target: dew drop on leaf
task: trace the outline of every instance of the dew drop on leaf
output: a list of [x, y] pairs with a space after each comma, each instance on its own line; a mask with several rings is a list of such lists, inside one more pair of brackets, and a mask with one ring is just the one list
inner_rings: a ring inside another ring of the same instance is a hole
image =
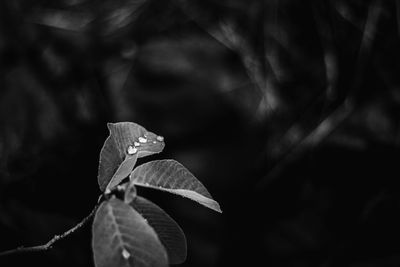
[[129, 260], [130, 254], [126, 249], [125, 249], [123, 249], [122, 254], [123, 258], [127, 260], [128, 258]]
[[164, 140], [164, 137], [162, 136], [157, 136], [156, 139], [161, 142], [165, 141]]
[[136, 153], [137, 152], [137, 148], [133, 146], [129, 145], [131, 146], [128, 146], [127, 153], [130, 155], [132, 155]]
[[140, 143], [146, 143], [147, 142], [147, 138], [143, 137], [139, 137], [138, 139]]
[[136, 147], [140, 146], [140, 143], [138, 142], [134, 142], [134, 146]]

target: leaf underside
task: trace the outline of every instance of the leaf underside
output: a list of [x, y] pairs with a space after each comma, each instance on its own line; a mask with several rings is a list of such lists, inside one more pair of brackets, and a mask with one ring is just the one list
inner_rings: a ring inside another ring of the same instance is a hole
[[178, 264], [182, 263], [186, 260], [187, 252], [187, 245], [185, 236], [182, 230], [176, 222], [165, 212], [158, 206], [152, 202], [140, 196], [136, 196], [136, 197], [130, 204], [133, 208], [141, 214], [148, 222], [150, 226], [154, 229], [158, 236], [161, 242], [164, 246], [167, 252], [170, 265], [171, 264]]
[[97, 211], [94, 219], [92, 231], [92, 244], [94, 256], [95, 267], [164, 267], [168, 266], [168, 256], [155, 231], [137, 211], [127, 204], [115, 198], [111, 198], [110, 200], [103, 202]]
[[130, 183], [141, 186], [157, 189], [163, 191], [165, 191], [186, 197], [218, 212], [222, 212], [219, 205], [212, 197], [202, 183], [181, 164], [174, 160], [159, 160], [148, 162], [137, 167], [135, 169], [130, 176]]
[[[109, 123], [107, 124], [110, 134], [106, 140], [100, 153], [98, 176], [98, 183], [101, 191], [105, 191], [107, 189], [111, 189], [117, 185], [126, 177], [130, 174], [134, 167], [138, 158], [144, 157], [152, 154], [159, 153], [164, 149], [165, 143], [157, 140], [157, 135], [148, 131], [143, 127], [135, 123], [129, 122], [121, 122], [117, 123]], [[131, 155], [128, 154], [128, 146], [134, 146], [135, 142], [140, 143], [140, 145], [136, 147], [137, 152]], [[139, 137], [143, 137], [147, 140], [144, 144], [139, 142]]]

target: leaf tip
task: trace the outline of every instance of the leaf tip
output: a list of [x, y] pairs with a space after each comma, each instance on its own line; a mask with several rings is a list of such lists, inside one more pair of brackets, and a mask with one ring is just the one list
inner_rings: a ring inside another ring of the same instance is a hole
[[223, 213], [223, 212], [218, 202], [215, 201], [215, 206], [214, 204], [213, 210], [219, 213]]
[[114, 125], [117, 123], [108, 122], [107, 125], [108, 130], [111, 132], [112, 128], [116, 126]]

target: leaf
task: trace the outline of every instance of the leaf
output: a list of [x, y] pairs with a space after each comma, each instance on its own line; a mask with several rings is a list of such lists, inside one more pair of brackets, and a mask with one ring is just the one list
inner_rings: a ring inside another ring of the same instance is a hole
[[67, 10], [47, 9], [40, 9], [33, 12], [33, 16], [28, 20], [31, 22], [63, 30], [78, 32], [82, 32], [88, 29], [90, 24], [94, 19], [93, 15], [87, 12], [75, 12]]
[[158, 235], [159, 239], [166, 249], [168, 256], [170, 264], [179, 264], [184, 262], [186, 258], [187, 252], [187, 247], [185, 235], [179, 225], [165, 212], [158, 206], [152, 202], [140, 196], [136, 196], [136, 197], [130, 204], [133, 208], [139, 212], [143, 217], [147, 219], [150, 226], [152, 226], [155, 231]]
[[106, 4], [106, 14], [102, 20], [100, 25], [102, 26], [102, 31], [106, 34], [112, 34], [116, 33], [120, 30], [132, 25], [138, 18], [143, 11], [145, 7], [148, 2], [147, 0], [130, 0], [126, 1], [116, 2], [111, 1], [108, 6]]
[[114, 197], [107, 201], [103, 202], [97, 211], [94, 220], [92, 232], [93, 236], [92, 240], [92, 244], [94, 256], [94, 262], [96, 267], [159, 267], [168, 266], [168, 258], [165, 250], [153, 228], [147, 224], [146, 220], [136, 211], [130, 206]]
[[130, 174], [130, 183], [163, 191], [165, 191], [186, 197], [195, 201], [205, 206], [218, 212], [222, 212], [218, 203], [212, 199], [212, 197], [203, 184], [180, 163], [174, 160], [159, 160], [146, 163], [139, 166]]
[[[100, 153], [100, 158], [98, 176], [98, 183], [101, 191], [105, 191], [107, 189], [111, 189], [120, 183], [123, 179], [129, 175], [136, 163], [137, 158], [145, 157], [152, 154], [159, 153], [162, 151], [165, 145], [163, 138], [151, 132], [149, 132], [143, 127], [135, 123], [129, 122], [120, 122], [118, 123], [109, 123], [107, 124], [110, 134], [106, 140]], [[135, 149], [131, 155], [127, 152], [130, 146]], [[140, 145], [136, 146], [135, 147], [135, 142]], [[138, 142], [140, 138], [142, 142]]]

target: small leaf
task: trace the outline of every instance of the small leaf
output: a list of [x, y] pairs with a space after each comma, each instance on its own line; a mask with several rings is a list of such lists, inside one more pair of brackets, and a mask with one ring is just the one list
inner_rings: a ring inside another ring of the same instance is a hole
[[124, 202], [128, 204], [129, 204], [134, 201], [137, 196], [137, 192], [136, 187], [133, 183], [127, 183], [128, 185], [126, 187], [124, 197]]
[[212, 197], [202, 183], [181, 164], [174, 160], [159, 160], [146, 163], [139, 166], [130, 174], [130, 182], [141, 186], [148, 187], [180, 195], [191, 199], [209, 208], [219, 212], [222, 212], [218, 203], [212, 199]]
[[[149, 132], [143, 127], [135, 123], [129, 122], [122, 122], [118, 123], [109, 123], [107, 124], [110, 134], [106, 140], [100, 153], [100, 158], [98, 176], [98, 183], [101, 191], [105, 191], [107, 188], [111, 189], [120, 183], [123, 179], [129, 175], [136, 163], [137, 158], [139, 158], [161, 152], [165, 145], [155, 133]], [[139, 138], [144, 138], [147, 142], [139, 142]]]
[[146, 220], [136, 211], [130, 206], [119, 200], [114, 197], [107, 201], [102, 203], [96, 213], [94, 220], [92, 232], [93, 235], [92, 242], [95, 266], [98, 267], [161, 267], [168, 266], [168, 257], [165, 250], [153, 228], [147, 224]]
[[129, 156], [122, 162], [113, 176], [107, 187], [107, 188], [111, 188], [110, 189], [118, 185], [132, 170], [137, 160], [137, 156], [135, 155], [133, 156]]
[[184, 262], [186, 258], [187, 252], [187, 247], [185, 235], [179, 225], [165, 212], [158, 206], [152, 202], [140, 196], [136, 196], [136, 197], [130, 204], [133, 208], [139, 212], [144, 218], [148, 220], [149, 225], [152, 226], [155, 231], [158, 235], [159, 239], [166, 249], [168, 256], [170, 264], [179, 264]]

